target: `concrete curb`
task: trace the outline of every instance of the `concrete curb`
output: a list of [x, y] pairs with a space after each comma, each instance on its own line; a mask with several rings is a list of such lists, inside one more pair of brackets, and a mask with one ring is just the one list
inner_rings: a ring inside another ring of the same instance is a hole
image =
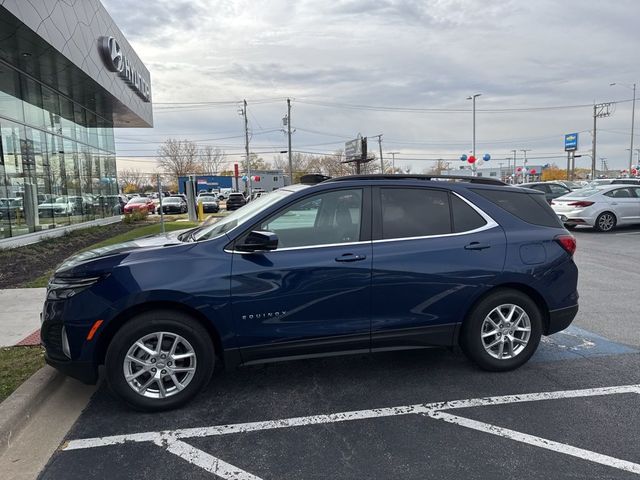
[[61, 385], [65, 377], [50, 366], [46, 365], [36, 372], [13, 392], [10, 396], [0, 403], [0, 456], [7, 448], [13, 439], [27, 423], [35, 411], [46, 399], [52, 393]]

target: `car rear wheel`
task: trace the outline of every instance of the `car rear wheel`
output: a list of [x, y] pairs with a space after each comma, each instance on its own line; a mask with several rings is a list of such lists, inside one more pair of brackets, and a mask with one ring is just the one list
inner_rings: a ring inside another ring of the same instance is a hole
[[526, 363], [536, 350], [542, 334], [542, 317], [539, 309], [533, 300], [522, 292], [516, 290], [506, 289], [494, 292], [483, 299], [475, 306], [464, 321], [461, 333], [460, 342], [465, 354], [481, 368], [492, 371], [506, 371], [515, 369]]
[[191, 317], [180, 312], [163, 310], [144, 313], [133, 318], [118, 331], [108, 347], [105, 364], [107, 381], [113, 392], [131, 406], [142, 411], [160, 411], [179, 407], [191, 399], [207, 385], [214, 368], [214, 349], [208, 333], [201, 324]]
[[616, 217], [613, 213], [609, 212], [604, 212], [597, 216], [594, 226], [595, 229], [600, 232], [607, 232], [612, 230], [615, 228], [617, 221]]

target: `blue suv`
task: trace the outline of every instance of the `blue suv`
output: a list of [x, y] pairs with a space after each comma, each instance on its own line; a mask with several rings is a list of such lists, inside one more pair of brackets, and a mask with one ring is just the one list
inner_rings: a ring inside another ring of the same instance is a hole
[[572, 257], [576, 244], [539, 192], [509, 186], [493, 179], [425, 176], [354, 176], [327, 180], [315, 185], [292, 185], [267, 194], [214, 223], [178, 233], [156, 236], [77, 254], [59, 267], [49, 283], [41, 333], [48, 363], [71, 376], [95, 384], [101, 364], [110, 388], [132, 407], [151, 411], [177, 407], [195, 396], [209, 381], [217, 361], [227, 368], [268, 361], [395, 349], [460, 346], [467, 356], [483, 369], [502, 372], [521, 366], [532, 356], [541, 338], [567, 328], [578, 311], [577, 269]]

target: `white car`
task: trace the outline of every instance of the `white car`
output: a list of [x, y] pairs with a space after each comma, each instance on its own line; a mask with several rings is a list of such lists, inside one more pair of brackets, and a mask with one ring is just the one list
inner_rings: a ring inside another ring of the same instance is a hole
[[552, 200], [551, 207], [568, 229], [580, 225], [590, 226], [601, 232], [610, 231], [618, 225], [640, 223], [640, 186], [616, 184], [585, 188]]

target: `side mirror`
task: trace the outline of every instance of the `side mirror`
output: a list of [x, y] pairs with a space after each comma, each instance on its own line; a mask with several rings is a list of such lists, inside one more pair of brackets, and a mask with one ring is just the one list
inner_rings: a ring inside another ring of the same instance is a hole
[[236, 249], [240, 251], [247, 252], [269, 251], [277, 249], [278, 243], [278, 237], [275, 233], [267, 231], [251, 231], [245, 238], [243, 243], [236, 245]]

